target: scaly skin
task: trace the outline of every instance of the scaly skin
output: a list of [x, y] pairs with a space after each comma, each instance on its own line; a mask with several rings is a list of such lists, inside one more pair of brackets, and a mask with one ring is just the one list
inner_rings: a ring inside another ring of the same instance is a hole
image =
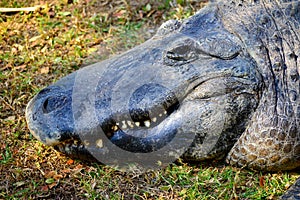
[[[173, 140], [175, 136], [181, 135], [181, 141], [189, 141], [191, 133], [195, 138], [182, 157], [187, 160], [201, 160], [226, 157], [229, 164], [257, 170], [269, 171], [290, 170], [300, 166], [300, 132], [299, 65], [299, 38], [300, 6], [298, 1], [283, 1], [259, 0], [254, 3], [231, 1], [212, 3], [192, 17], [181, 22], [173, 20], [163, 24], [153, 38], [132, 50], [108, 60], [79, 70], [41, 91], [28, 105], [26, 113], [29, 128], [35, 137], [44, 143], [55, 147], [66, 154], [84, 159], [92, 159], [87, 147], [104, 155], [111, 153], [104, 150], [110, 142], [129, 152], [146, 153], [157, 151]], [[88, 114], [85, 110], [89, 101], [95, 102], [95, 118], [89, 121], [90, 125], [79, 124], [79, 128], [85, 127], [79, 133], [77, 120]], [[97, 80], [92, 97], [79, 90], [85, 90], [81, 84], [92, 85]], [[300, 193], [299, 188], [296, 184], [283, 198], [290, 196], [296, 198]], [[100, 126], [108, 140], [99, 139], [99, 134], [92, 133], [95, 126]], [[81, 133], [93, 136], [95, 141], [86, 143], [80, 138]], [[82, 102], [74, 108], [74, 101], [82, 98]]]

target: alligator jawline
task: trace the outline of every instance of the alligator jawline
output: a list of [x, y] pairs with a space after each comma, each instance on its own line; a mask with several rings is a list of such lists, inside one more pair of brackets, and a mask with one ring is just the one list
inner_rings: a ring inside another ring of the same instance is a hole
[[[134, 151], [136, 152], [134, 144], [132, 148], [125, 148], [117, 144], [122, 143], [122, 139], [118, 139], [121, 141], [116, 141], [116, 137], [115, 139], [114, 136], [118, 135], [117, 139], [120, 138], [120, 134], [124, 136], [129, 136], [123, 139], [125, 140], [129, 137], [133, 138], [137, 140], [142, 140], [148, 137], [150, 138], [156, 137], [154, 134], [146, 135], [137, 134], [144, 130], [148, 131], [147, 130], [151, 131], [151, 129], [162, 123], [172, 115], [179, 108], [179, 104], [177, 102], [170, 106], [162, 112], [154, 117], [147, 119], [143, 121], [124, 120], [120, 120], [117, 122], [114, 120], [110, 120], [110, 123], [106, 122], [106, 125], [102, 126], [102, 131], [105, 133], [106, 137], [119, 147], [132, 152]], [[81, 138], [77, 139], [73, 138], [61, 142], [52, 146], [56, 149], [64, 153], [68, 154], [72, 151], [86, 151], [88, 150], [85, 145], [85, 143], [81, 141]], [[146, 150], [137, 151], [145, 153], [153, 150], [154, 149], [148, 150], [150, 149]], [[136, 134], [127, 134], [128, 130], [132, 133], [136, 132]], [[169, 136], [172, 140], [174, 134]], [[88, 147], [91, 148], [90, 144], [88, 144]], [[153, 144], [150, 145], [153, 146]]]

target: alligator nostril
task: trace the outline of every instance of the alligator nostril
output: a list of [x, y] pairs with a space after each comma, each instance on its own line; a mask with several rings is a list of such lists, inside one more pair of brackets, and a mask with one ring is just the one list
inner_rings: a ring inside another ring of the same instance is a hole
[[43, 106], [44, 113], [45, 112], [49, 113], [47, 112], [49, 112], [48, 105], [48, 101], [49, 103], [48, 98], [44, 101]]
[[48, 96], [45, 100], [42, 106], [43, 112], [45, 113], [49, 113], [58, 109], [62, 107], [66, 104], [67, 100], [67, 97], [62, 95], [59, 96], [49, 97]]

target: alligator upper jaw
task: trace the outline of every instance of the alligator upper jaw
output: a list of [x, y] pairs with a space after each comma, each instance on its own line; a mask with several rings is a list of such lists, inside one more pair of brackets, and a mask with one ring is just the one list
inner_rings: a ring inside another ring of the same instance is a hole
[[[157, 103], [159, 107], [137, 110], [131, 110], [133, 119], [125, 120], [128, 115], [124, 116], [120, 115], [114, 119], [112, 118], [108, 118], [100, 125], [101, 130], [112, 143], [127, 151], [134, 152], [143, 152], [141, 153], [151, 152], [160, 149], [173, 138], [180, 123], [180, 121], [174, 117], [180, 105], [177, 99], [173, 96], [174, 99]], [[45, 102], [44, 104], [46, 98], [53, 97], [53, 90], [48, 90], [52, 92], [46, 95], [39, 95], [31, 100], [26, 109], [26, 117], [30, 131], [38, 140], [49, 146], [52, 146], [56, 149], [66, 154], [76, 158], [80, 158], [86, 160], [83, 155], [86, 155], [89, 161], [91, 157], [89, 150], [97, 148], [97, 151], [101, 152], [101, 149], [97, 143], [91, 144], [91, 141], [84, 141], [84, 136], [83, 138], [75, 127], [76, 121], [68, 131], [63, 131], [59, 129], [59, 124], [53, 124], [53, 118], [56, 119], [60, 116], [60, 112], [65, 110], [56, 110], [45, 114]], [[73, 118], [71, 110], [66, 110], [63, 117], [69, 118]], [[68, 107], [73, 102], [69, 101], [65, 106]], [[163, 143], [157, 142], [158, 140], [166, 142]], [[59, 119], [54, 123], [60, 123]], [[63, 91], [58, 93], [64, 93]]]
[[[49, 146], [53, 146], [66, 153], [71, 154], [70, 149], [78, 154], [86, 151], [84, 142], [81, 141], [80, 134], [76, 128], [78, 118], [75, 116], [78, 111], [74, 110], [74, 107], [78, 108], [76, 102], [85, 103], [88, 96], [94, 96], [93, 103], [101, 105], [101, 101], [107, 101], [103, 98], [97, 99], [97, 94], [88, 94], [85, 90], [84, 94], [80, 94], [80, 98], [73, 99], [79, 95], [75, 88], [82, 85], [75, 81], [80, 81], [78, 77], [85, 77], [95, 73], [92, 67], [82, 69], [84, 76], [76, 76], [76, 74], [72, 74], [43, 90], [28, 103], [26, 110], [26, 116], [28, 127], [33, 135], [40, 141]], [[111, 140], [120, 146], [124, 146], [127, 141], [132, 141], [132, 138], [136, 138], [161, 139], [167, 138], [168, 142], [174, 135], [174, 130], [169, 127], [164, 123], [176, 110], [179, 106], [179, 101], [173, 92], [158, 84], [143, 84], [135, 89], [129, 101], [130, 107], [125, 109], [114, 112], [114, 116], [110, 114], [106, 115], [101, 115], [102, 110], [104, 113], [112, 108], [106, 107], [101, 107], [95, 108], [101, 118], [95, 119], [100, 125], [104, 134]], [[135, 145], [131, 146], [126, 145], [127, 150], [134, 151]], [[137, 151], [143, 152], [143, 149], [136, 148]], [[85, 116], [91, 115], [86, 112]], [[173, 124], [173, 128], [178, 127]], [[101, 85], [97, 88], [100, 90]], [[143, 142], [148, 143], [145, 139]], [[84, 108], [84, 105], [79, 107]], [[150, 146], [154, 144], [149, 143]], [[90, 80], [94, 80], [92, 77]], [[63, 103], [60, 101], [63, 99]]]

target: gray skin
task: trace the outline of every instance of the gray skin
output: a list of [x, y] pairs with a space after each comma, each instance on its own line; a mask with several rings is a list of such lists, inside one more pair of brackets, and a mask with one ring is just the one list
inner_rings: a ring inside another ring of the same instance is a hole
[[[93, 159], [86, 147], [102, 152], [96, 142], [87, 144], [82, 141], [75, 122], [82, 114], [80, 106], [71, 105], [77, 96], [88, 101], [90, 97], [80, 90], [80, 84], [97, 79], [94, 97], [96, 118], [93, 122], [102, 129], [110, 142], [129, 152], [144, 153], [156, 151], [171, 141], [177, 135], [194, 135], [194, 140], [182, 157], [187, 160], [201, 160], [226, 158], [228, 164], [256, 170], [269, 171], [291, 170], [300, 167], [300, 127], [299, 68], [298, 64], [300, 42], [299, 38], [300, 6], [298, 1], [279, 1], [260, 0], [250, 3], [235, 1], [223, 1], [212, 3], [193, 16], [181, 22], [174, 20], [164, 23], [153, 38], [129, 51], [105, 61], [81, 69], [65, 77], [54, 84], [44, 89], [31, 100], [26, 110], [26, 117], [30, 131], [37, 139], [71, 156], [83, 159]], [[300, 198], [299, 181], [283, 198]], [[87, 125], [83, 132], [87, 134], [91, 131]], [[79, 73], [83, 82], [76, 83]]]

